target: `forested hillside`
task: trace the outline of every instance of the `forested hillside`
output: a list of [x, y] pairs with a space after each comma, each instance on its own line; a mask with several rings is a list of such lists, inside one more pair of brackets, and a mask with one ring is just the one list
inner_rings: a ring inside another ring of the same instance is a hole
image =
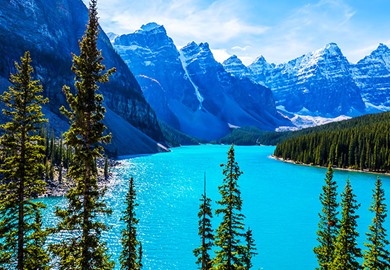
[[309, 130], [299, 132], [300, 136], [294, 136], [278, 144], [273, 155], [277, 157], [307, 164], [326, 166], [330, 163], [341, 168], [347, 168], [380, 172], [386, 172], [390, 171], [390, 112], [368, 115], [341, 122], [333, 123]]

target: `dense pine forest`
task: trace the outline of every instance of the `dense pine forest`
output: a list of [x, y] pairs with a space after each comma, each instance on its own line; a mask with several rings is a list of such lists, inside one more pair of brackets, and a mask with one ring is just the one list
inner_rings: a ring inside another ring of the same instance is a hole
[[345, 121], [329, 124], [315, 128], [301, 131], [290, 138], [277, 145], [274, 154], [276, 157], [301, 163], [324, 166], [332, 164], [340, 168], [346, 168], [362, 170], [367, 170], [375, 172], [389, 172], [390, 168], [390, 136], [389, 132], [390, 128], [390, 113], [385, 113], [368, 115]]

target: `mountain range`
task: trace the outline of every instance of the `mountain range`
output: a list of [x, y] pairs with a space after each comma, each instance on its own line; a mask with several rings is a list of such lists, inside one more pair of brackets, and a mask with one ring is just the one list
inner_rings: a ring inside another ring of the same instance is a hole
[[172, 39], [168, 36], [164, 27], [155, 23], [148, 23], [133, 33], [119, 36], [111, 33], [111, 41], [115, 48], [135, 75], [148, 101], [155, 110], [159, 118], [175, 128], [193, 136], [209, 140], [224, 135], [230, 127], [253, 126], [265, 130], [301, 128], [349, 118], [364, 114], [385, 111], [390, 108], [388, 91], [390, 91], [390, 49], [383, 43], [374, 51], [356, 64], [351, 64], [336, 43], [329, 43], [325, 47], [282, 64], [276, 65], [268, 62], [262, 55], [249, 66], [245, 66], [235, 54], [221, 64], [216, 61], [207, 43], [197, 44], [193, 42], [178, 50]]
[[337, 117], [343, 115], [352, 117], [363, 114], [380, 112], [389, 110], [390, 78], [390, 50], [386, 45], [382, 44], [368, 56], [354, 64], [349, 63], [336, 43], [330, 43], [323, 48], [307, 54], [280, 65], [270, 64], [263, 57], [259, 57], [256, 61], [247, 67], [236, 56], [232, 56], [223, 63], [226, 70], [235, 76], [241, 78], [245, 77], [270, 88], [274, 94], [277, 107], [288, 115], [306, 115], [328, 117]]
[[[74, 86], [74, 75], [70, 69], [72, 62], [72, 53], [78, 54], [79, 50], [78, 43], [84, 33], [88, 17], [88, 10], [81, 0], [36, 0], [30, 1], [18, 0], [3, 1], [0, 13], [0, 51], [2, 55], [0, 63], [0, 88], [4, 91], [9, 84], [9, 74], [14, 71], [14, 61], [18, 60], [27, 49], [31, 52], [36, 77], [40, 79], [44, 89], [44, 93], [50, 100], [49, 104], [43, 108], [46, 115], [50, 120], [50, 125], [58, 134], [67, 129], [68, 124], [59, 111], [59, 107], [66, 104], [65, 97], [61, 90], [63, 85]], [[164, 140], [163, 135], [154, 112], [145, 99], [138, 83], [127, 66], [113, 48], [105, 32], [101, 31], [99, 37], [98, 46], [102, 51], [106, 68], [116, 67], [116, 73], [110, 78], [110, 82], [101, 86], [100, 90], [104, 95], [104, 104], [107, 109], [105, 124], [113, 135], [113, 142], [108, 147], [108, 151], [118, 154], [152, 153], [162, 150], [159, 143]]]
[[193, 42], [178, 50], [173, 41], [167, 34], [164, 27], [155, 23], [149, 23], [141, 27], [141, 29], [131, 34], [118, 36], [111, 35], [114, 46], [118, 52], [135, 75], [140, 84], [146, 99], [152, 106], [160, 120], [177, 129], [189, 135], [209, 141], [226, 135], [231, 127], [254, 126], [266, 130], [272, 130], [282, 125], [290, 125], [290, 121], [277, 112], [272, 92], [267, 88], [246, 78], [237, 78], [228, 73], [220, 63], [215, 60], [208, 44], [204, 43], [197, 44]]

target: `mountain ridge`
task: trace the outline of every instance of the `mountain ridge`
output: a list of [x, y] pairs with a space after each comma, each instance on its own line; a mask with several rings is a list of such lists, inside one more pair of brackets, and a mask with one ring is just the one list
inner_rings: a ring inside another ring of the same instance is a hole
[[[351, 64], [342, 52], [336, 43], [329, 43], [325, 47], [278, 65], [268, 63], [264, 57], [260, 57], [251, 64], [244, 68], [231, 71], [234, 76], [247, 77], [256, 82], [268, 86], [273, 91], [279, 109], [283, 110], [288, 115], [294, 115], [336, 117], [344, 115], [352, 117], [374, 112], [386, 111], [390, 109], [388, 95], [390, 91], [389, 71], [390, 63], [390, 50], [386, 45], [382, 44], [368, 56], [362, 59], [355, 64]], [[333, 103], [333, 110], [327, 111], [327, 108], [316, 105], [316, 100], [328, 105]], [[322, 90], [316, 89], [312, 86], [319, 86]], [[312, 95], [316, 91], [321, 95]], [[232, 68], [225, 64], [227, 70]]]
[[[56, 128], [65, 130], [67, 123], [59, 111], [59, 107], [67, 104], [64, 95], [61, 90], [63, 85], [68, 85], [73, 89], [74, 75], [71, 71], [72, 59], [71, 53], [79, 54], [78, 42], [84, 33], [86, 23], [88, 19], [88, 10], [81, 0], [55, 0], [47, 2], [41, 0], [29, 1], [15, 0], [4, 3], [0, 17], [0, 36], [2, 40], [0, 48], [4, 58], [0, 62], [0, 81], [3, 87], [8, 87], [8, 77], [13, 69], [13, 62], [18, 60], [27, 49], [31, 52], [36, 77], [40, 79], [44, 89], [44, 95], [50, 98], [49, 104], [45, 106], [48, 118], [57, 119]], [[103, 62], [107, 68], [116, 67], [117, 72], [110, 77], [110, 81], [106, 84], [101, 85], [100, 90], [105, 96], [104, 103], [112, 117], [124, 119], [122, 123], [125, 127], [135, 138], [140, 136], [139, 132], [134, 130], [139, 129], [148, 136], [148, 148], [138, 147], [130, 147], [131, 140], [127, 137], [122, 140], [108, 146], [108, 151], [120, 154], [150, 153], [161, 151], [156, 141], [163, 141], [163, 136], [153, 111], [145, 100], [138, 83], [127, 66], [113, 48], [104, 31], [100, 30], [98, 41], [98, 47], [103, 53]], [[117, 130], [111, 122], [107, 122], [108, 130]], [[142, 136], [141, 140], [147, 139]]]
[[143, 26], [132, 34], [121, 35], [113, 40], [114, 47], [137, 77], [146, 98], [155, 110], [160, 119], [177, 129], [190, 135], [201, 139], [210, 140], [222, 137], [229, 132], [230, 126], [253, 125], [269, 130], [273, 130], [281, 124], [290, 125], [289, 121], [277, 113], [271, 92], [264, 87], [256, 84], [245, 78], [241, 80], [235, 78], [225, 71], [222, 65], [216, 61], [207, 42], [201, 43], [190, 42], [178, 51], [173, 41], [167, 34], [164, 27], [155, 23], [150, 23]]

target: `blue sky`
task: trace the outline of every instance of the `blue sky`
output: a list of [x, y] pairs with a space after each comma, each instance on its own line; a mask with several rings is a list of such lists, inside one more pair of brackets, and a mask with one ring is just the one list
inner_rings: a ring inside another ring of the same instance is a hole
[[217, 60], [222, 61], [235, 53], [247, 64], [253, 62], [258, 56], [262, 55], [270, 62], [277, 64], [287, 62], [308, 52], [323, 48], [327, 43], [336, 42], [350, 62], [354, 63], [367, 55], [381, 43], [390, 44], [390, 0], [316, 0], [312, 1], [294, 0], [166, 0], [98, 0], [98, 7], [100, 22], [105, 32], [113, 32], [119, 34], [132, 33], [148, 22], [154, 22], [164, 25], [168, 34], [179, 48], [192, 41], [198, 42], [208, 42]]

